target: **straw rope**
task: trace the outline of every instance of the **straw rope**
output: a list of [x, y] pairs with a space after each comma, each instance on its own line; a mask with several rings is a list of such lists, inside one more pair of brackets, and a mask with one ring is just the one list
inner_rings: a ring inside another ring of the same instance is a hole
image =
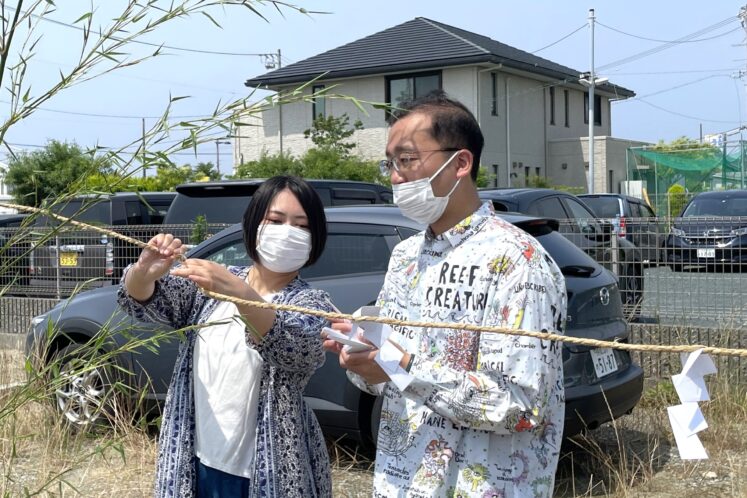
[[[203, 289], [203, 293], [212, 298], [257, 308], [296, 312], [331, 319], [374, 322], [390, 325], [424, 328], [442, 328], [521, 336], [597, 348], [607, 348], [630, 351], [650, 352], [685, 353], [701, 350], [708, 355], [747, 357], [747, 349], [739, 349], [712, 347], [700, 345], [665, 345], [633, 344], [616, 341], [604, 341], [593, 339], [576, 337], [552, 333], [509, 328], [445, 322], [408, 321], [376, 316], [357, 316], [335, 312], [328, 312], [291, 305], [249, 301]], [[156, 247], [136, 239], [128, 237], [113, 231], [79, 222], [66, 217], [37, 208], [9, 203], [0, 203], [0, 206], [33, 213], [41, 213], [78, 227], [103, 233], [140, 247], [158, 251]]]

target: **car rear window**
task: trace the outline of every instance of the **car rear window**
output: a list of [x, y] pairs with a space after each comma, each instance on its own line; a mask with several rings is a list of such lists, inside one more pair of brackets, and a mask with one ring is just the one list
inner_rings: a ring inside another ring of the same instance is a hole
[[582, 201], [589, 206], [598, 217], [605, 218], [613, 218], [621, 214], [620, 209], [619, 200], [615, 197], [582, 197]]
[[193, 223], [201, 215], [205, 217], [208, 223], [234, 223], [241, 222], [244, 213], [251, 199], [251, 195], [233, 195], [225, 196], [221, 195], [213, 196], [187, 196], [180, 193], [176, 197], [170, 207], [164, 220], [164, 224], [184, 224]]
[[[52, 212], [78, 221], [96, 224], [111, 224], [111, 203], [108, 199], [94, 202], [83, 200], [73, 200], [65, 204], [58, 204], [52, 207]], [[45, 226], [55, 222], [44, 216], [40, 216], [36, 221], [37, 225]]]

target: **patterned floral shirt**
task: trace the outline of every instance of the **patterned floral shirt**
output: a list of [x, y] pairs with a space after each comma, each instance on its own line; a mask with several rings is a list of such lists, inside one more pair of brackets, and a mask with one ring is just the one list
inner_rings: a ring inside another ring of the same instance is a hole
[[[418, 329], [398, 326], [390, 337], [416, 356], [410, 371], [414, 380], [401, 392], [391, 382], [371, 387], [353, 373], [349, 376], [360, 388], [375, 394], [383, 388], [384, 399], [379, 431], [373, 495], [377, 497], [543, 497], [552, 495], [564, 420], [564, 397], [561, 344], [525, 337], [444, 329]], [[453, 322], [557, 332], [563, 330], [566, 311], [565, 282], [559, 268], [537, 241], [523, 231], [498, 217], [487, 202], [470, 216], [437, 238], [423, 232], [400, 243], [394, 250], [379, 301], [382, 315], [404, 320]]]
[[[248, 342], [263, 358], [258, 407], [254, 467], [251, 471], [249, 496], [282, 498], [299, 497], [332, 497], [329, 459], [323, 436], [315, 415], [303, 400], [303, 391], [310, 377], [325, 360], [320, 331], [327, 322], [324, 318], [278, 310], [273, 326], [261, 342], [255, 346], [248, 331]], [[154, 496], [190, 498], [195, 494], [194, 411], [192, 373], [195, 330], [189, 330], [180, 346], [162, 417], [155, 489]], [[140, 303], [129, 296], [121, 284], [118, 295], [118, 302], [127, 312], [140, 321], [162, 323], [174, 328], [206, 323], [218, 302], [204, 295], [190, 280], [167, 275], [156, 283], [155, 295], [146, 303]], [[327, 293], [313, 288], [297, 277], [275, 296], [271, 302], [327, 311], [333, 310]], [[228, 267], [229, 271], [243, 278], [247, 275], [249, 267]]]

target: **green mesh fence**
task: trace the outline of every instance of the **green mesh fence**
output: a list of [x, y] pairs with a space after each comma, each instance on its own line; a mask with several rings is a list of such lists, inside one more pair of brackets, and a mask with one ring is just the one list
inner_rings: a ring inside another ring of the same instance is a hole
[[657, 213], [661, 215], [678, 214], [669, 212], [672, 207], [668, 205], [667, 193], [672, 185], [678, 184], [685, 188], [686, 192], [690, 195], [700, 192], [716, 190], [747, 188], [747, 178], [744, 173], [747, 168], [747, 152], [744, 140], [723, 145], [671, 150], [663, 150], [658, 147], [649, 147], [629, 148], [627, 158], [628, 180], [639, 180], [643, 182], [643, 187]]

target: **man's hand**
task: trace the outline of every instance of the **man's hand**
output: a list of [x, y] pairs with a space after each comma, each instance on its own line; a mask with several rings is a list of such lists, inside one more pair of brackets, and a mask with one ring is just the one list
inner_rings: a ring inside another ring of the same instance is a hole
[[[390, 381], [389, 376], [375, 360], [375, 358], [378, 353], [378, 349], [354, 353], [350, 353], [345, 350], [343, 345], [338, 342], [331, 339], [325, 339], [323, 345], [325, 350], [338, 354], [340, 366], [361, 376], [367, 383], [372, 385]], [[338, 321], [334, 320], [330, 327], [347, 335], [352, 329], [352, 324], [348, 321]], [[361, 341], [368, 342], [364, 337], [357, 337], [356, 339]]]

